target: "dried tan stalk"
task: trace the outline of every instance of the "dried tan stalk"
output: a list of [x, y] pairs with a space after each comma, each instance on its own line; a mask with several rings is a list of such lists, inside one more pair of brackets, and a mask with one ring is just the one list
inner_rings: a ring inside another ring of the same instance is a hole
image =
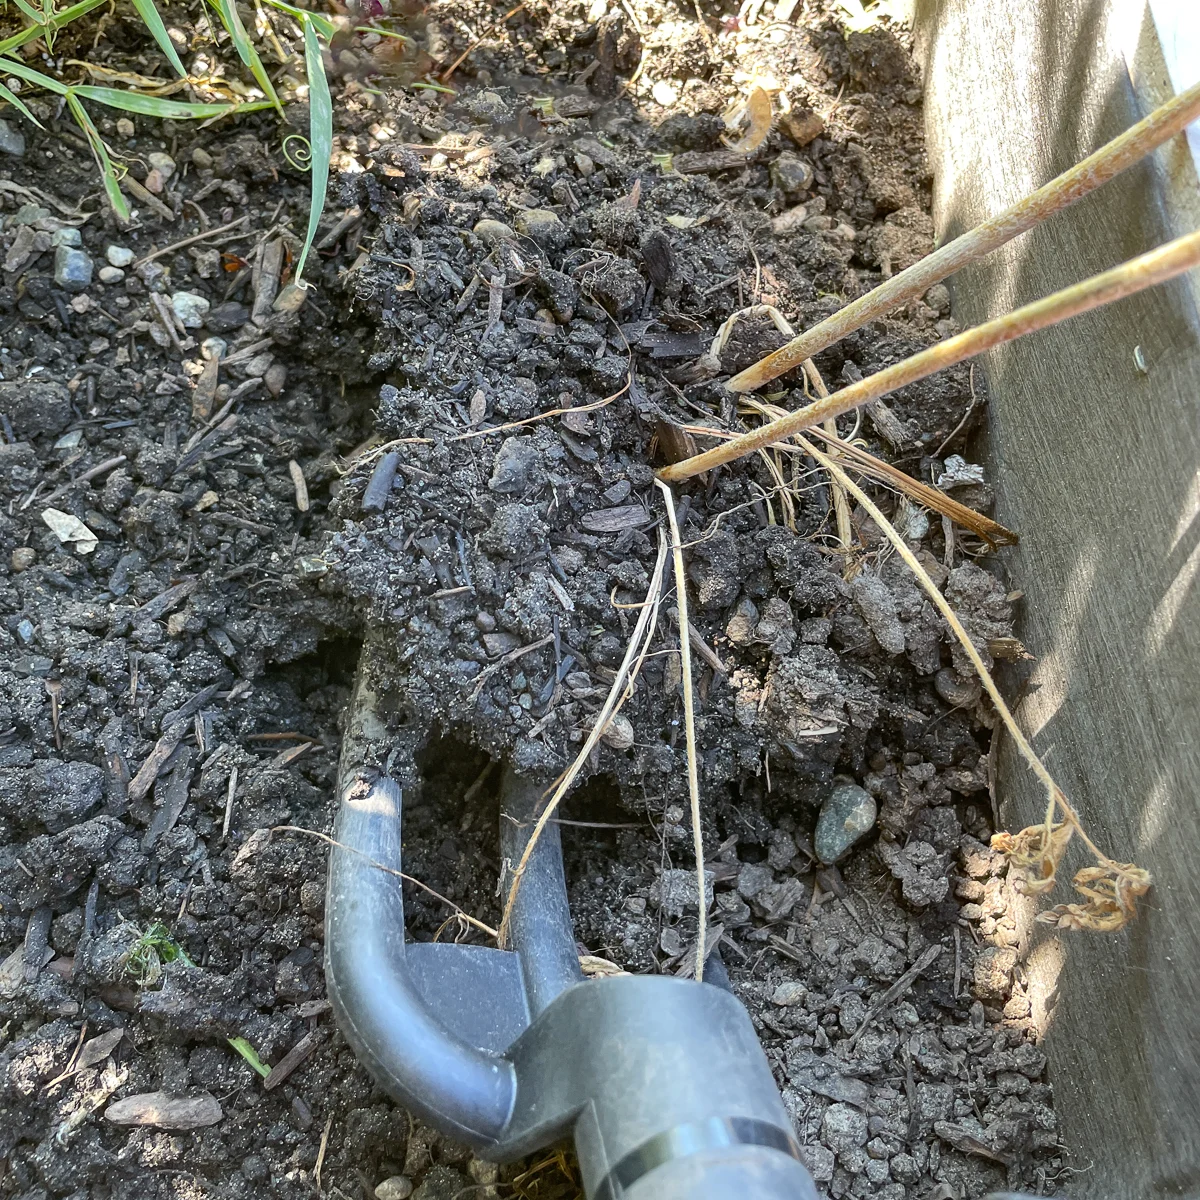
[[663, 481], [678, 482], [792, 436], [982, 352], [1167, 281], [1200, 264], [1200, 231], [1180, 238], [1109, 270], [946, 340], [771, 423], [686, 460], [663, 468], [658, 474]]
[[660, 481], [655, 481], [662, 491], [670, 527], [680, 632], [679, 638], [685, 725], [685, 737], [693, 843], [696, 867], [699, 922], [696, 947], [695, 979], [702, 982], [706, 952], [707, 918], [704, 861], [693, 702], [690, 639], [684, 631], [690, 628], [687, 611], [686, 575], [673, 495], [670, 488]]
[[[772, 305], [757, 304], [732, 313], [718, 329], [710, 348], [710, 354], [719, 359], [736, 323], [743, 318], [764, 315], [769, 317], [780, 332], [788, 338], [794, 338], [794, 330], [778, 308]], [[843, 551], [849, 553], [853, 540], [850, 510], [845, 493], [835, 480], [831, 479], [831, 490], [839, 543]], [[785, 511], [788, 526], [794, 530], [794, 505], [785, 484], [781, 464], [775, 463], [765, 451], [763, 456], [769, 470], [781, 486], [780, 499]], [[829, 393], [815, 365], [809, 360], [804, 363], [805, 373], [820, 397], [827, 398]], [[836, 439], [837, 433], [835, 418], [831, 418], [823, 423], [826, 432]]]
[[[852, 443], [839, 438], [832, 438], [821, 429], [811, 429], [811, 433], [833, 448], [862, 475], [901, 492], [919, 504], [934, 511], [982, 537], [991, 546], [1017, 544], [1020, 535], [953, 499], [946, 493], [913, 477]], [[786, 415], [786, 410], [750, 397], [743, 397], [739, 403], [740, 410], [759, 414], [771, 419]], [[691, 434], [729, 440], [736, 436], [724, 430], [709, 426], [690, 425], [680, 427]], [[776, 448], [794, 454], [804, 454], [801, 446], [784, 444]]]
[[[831, 477], [831, 491], [839, 544], [848, 555], [853, 542], [853, 533], [850, 509], [846, 493], [835, 478]], [[804, 361], [803, 370], [820, 398], [827, 399], [830, 394], [816, 366], [810, 358]], [[829, 418], [822, 423], [822, 427], [827, 435], [836, 441], [837, 435], [836, 418]], [[845, 567], [851, 567], [848, 560]]]
[[1098, 188], [1140, 160], [1200, 116], [1200, 83], [1173, 99], [1067, 171], [1001, 213], [973, 228], [824, 320], [789, 343], [732, 378], [727, 385], [734, 392], [753, 391], [795, 367], [864, 324], [925, 293], [931, 286], [995, 249]]
[[658, 554], [645, 601], [642, 606], [624, 657], [605, 701], [577, 757], [555, 783], [515, 869], [504, 907], [497, 943], [502, 949], [507, 946], [511, 916], [523, 875], [536, 844], [564, 796], [570, 788], [613, 717], [630, 693], [630, 686], [644, 658], [656, 626], [668, 543], [660, 530]]
[[[1075, 886], [1088, 900], [1088, 905], [1061, 905], [1037, 918], [1060, 927], [1113, 931], [1136, 913], [1135, 898], [1145, 893], [1151, 883], [1149, 873], [1133, 864], [1116, 862], [1101, 852], [1085, 831], [1077, 813], [1020, 730], [974, 644], [952, 608], [899, 533], [862, 489], [849, 478], [837, 463], [802, 436], [796, 440], [832, 474], [840, 475], [842, 482], [886, 536], [944, 618], [965, 651], [1018, 750], [1047, 791], [1047, 806], [1043, 824], [1016, 835], [996, 834], [992, 845], [1006, 853], [1017, 867], [1038, 866], [1033, 884], [1026, 889], [1036, 895], [1053, 887], [1055, 870], [1071, 834], [1062, 833], [1064, 824], [1080, 837], [1095, 857], [1100, 867], [1083, 869], [1075, 876]], [[1030, 845], [1036, 840], [1035, 856]]]

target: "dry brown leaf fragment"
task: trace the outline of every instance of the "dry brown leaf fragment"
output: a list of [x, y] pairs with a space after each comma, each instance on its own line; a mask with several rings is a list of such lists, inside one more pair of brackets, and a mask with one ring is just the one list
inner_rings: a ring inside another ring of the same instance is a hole
[[1134, 864], [1109, 862], [1080, 869], [1074, 876], [1074, 888], [1086, 899], [1086, 903], [1063, 904], [1038, 915], [1037, 921], [1060, 929], [1099, 932], [1112, 932], [1118, 930], [1137, 915], [1136, 899], [1147, 892], [1151, 884], [1150, 873]]
[[656, 422], [655, 435], [656, 450], [665, 462], [672, 463], [682, 461], [696, 452], [696, 443], [694, 437], [683, 427], [661, 416]]

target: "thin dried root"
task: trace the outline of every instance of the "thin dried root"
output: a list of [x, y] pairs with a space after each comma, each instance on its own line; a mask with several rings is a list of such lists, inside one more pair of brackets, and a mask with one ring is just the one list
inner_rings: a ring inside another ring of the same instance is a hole
[[1072, 837], [1078, 835], [1095, 857], [1097, 865], [1077, 871], [1073, 886], [1087, 899], [1085, 904], [1060, 905], [1039, 915], [1036, 920], [1065, 929], [1117, 930], [1136, 914], [1136, 899], [1151, 887], [1150, 873], [1133, 864], [1117, 862], [1104, 855], [1086, 833], [1077, 814], [1019, 728], [966, 629], [902, 537], [872, 501], [831, 458], [803, 437], [796, 437], [805, 450], [841, 481], [883, 532], [938, 609], [970, 659], [997, 712], [1021, 754], [1047, 791], [1047, 806], [1044, 822], [1015, 834], [999, 833], [992, 838], [993, 847], [1005, 854], [1016, 871], [1018, 890], [1032, 895], [1045, 894], [1055, 886], [1058, 865]]
[[[836, 450], [841, 459], [866, 477], [902, 493], [918, 504], [938, 513], [981, 537], [992, 549], [999, 545], [1015, 545], [1020, 539], [1017, 533], [951, 498], [948, 494], [909, 475], [851, 442], [831, 437], [822, 429], [812, 429], [811, 433]], [[756, 413], [770, 420], [785, 414], [785, 410], [750, 397], [744, 397], [739, 403], [739, 410], [744, 413]], [[725, 439], [735, 436], [724, 430], [709, 426], [690, 425], [679, 427], [689, 434]], [[799, 446], [782, 444], [778, 449], [797, 455], [804, 453]]]
[[670, 527], [680, 632], [679, 640], [685, 724], [685, 734], [693, 843], [696, 866], [699, 921], [696, 948], [695, 977], [698, 982], [703, 980], [707, 926], [706, 891], [693, 702], [690, 639], [684, 631], [690, 629], [687, 611], [686, 577], [673, 494], [667, 485], [657, 480], [657, 485], [662, 491]]
[[1200, 83], [1177, 96], [1087, 158], [1003, 212], [975, 227], [826, 319], [734, 377], [727, 386], [734, 392], [753, 391], [792, 369], [855, 330], [925, 292], [936, 283], [982, 257], [1086, 195], [1142, 159], [1200, 116]]
[[271, 833], [289, 832], [306, 835], [317, 839], [334, 848], [348, 851], [363, 859], [371, 866], [385, 873], [412, 884], [453, 910], [452, 919], [457, 919], [477, 929], [491, 938], [497, 939], [497, 931], [483, 922], [473, 917], [455, 903], [421, 881], [410, 875], [379, 862], [355, 847], [339, 841], [326, 834], [303, 827], [288, 825], [272, 826]]
[[768, 424], [693, 457], [661, 469], [658, 477], [669, 482], [678, 482], [771, 445], [992, 348], [1167, 281], [1200, 264], [1200, 231], [1181, 237], [1135, 259], [949, 339]]
[[577, 757], [547, 793], [549, 797], [537, 821], [512, 877], [511, 885], [505, 903], [497, 941], [501, 949], [507, 946], [512, 912], [525, 870], [536, 845], [562, 799], [570, 788], [612, 719], [632, 691], [632, 685], [644, 659], [656, 627], [668, 544], [660, 529], [658, 554], [645, 601], [641, 609], [624, 657], [604, 704]]

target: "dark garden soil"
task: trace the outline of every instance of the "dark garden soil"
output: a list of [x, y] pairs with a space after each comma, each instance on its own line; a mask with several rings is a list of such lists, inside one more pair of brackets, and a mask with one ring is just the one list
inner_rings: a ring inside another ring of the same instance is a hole
[[[0, 154], [0, 647], [0, 1193], [24, 1197], [375, 1196], [577, 1196], [566, 1157], [495, 1169], [413, 1122], [375, 1089], [331, 1024], [322, 976], [325, 845], [274, 826], [330, 831], [341, 730], [363, 639], [390, 721], [385, 766], [405, 783], [406, 870], [482, 921], [499, 922], [496, 760], [550, 781], [574, 759], [614, 679], [655, 560], [663, 502], [651, 479], [692, 425], [740, 426], [723, 380], [784, 340], [761, 310], [740, 318], [715, 359], [712, 338], [734, 312], [769, 304], [802, 328], [931, 249], [918, 77], [899, 29], [846, 30], [818, 0], [697, 11], [689, 4], [528, 4], [510, 18], [473, 0], [448, 0], [411, 19], [411, 31], [442, 70], [481, 37], [444, 94], [375, 75], [370, 42], [335, 47], [337, 149], [312, 291], [299, 312], [273, 311], [307, 218], [308, 181], [280, 153], [278, 126], [262, 115], [212, 127], [103, 124], [146, 192], [127, 230], [107, 214], [87, 148], [48, 104], [22, 155]], [[1005, 1185], [1048, 1191], [1063, 1166], [1043, 1053], [1035, 1044], [1001, 860], [989, 850], [991, 715], [946, 629], [871, 521], [856, 510], [850, 572], [835, 529], [828, 480], [810, 460], [782, 456], [786, 487], [755, 457], [677, 489], [697, 640], [697, 738], [717, 948], [756, 1023], [816, 1178], [831, 1196], [959, 1200]], [[676, 624], [669, 598], [635, 691], [561, 812], [580, 950], [634, 972], [687, 972], [697, 930]], [[964, 367], [907, 389], [840, 431], [915, 476], [937, 482], [984, 415], [984, 397]], [[875, 489], [982, 646], [1012, 652], [1011, 600], [976, 539]], [[816, 361], [830, 387], [887, 365], [955, 330], [941, 289], [834, 346]], [[812, 835], [821, 804], [850, 781], [876, 801], [875, 829], [835, 867], [817, 864]], [[724, 114], [759, 83], [785, 92], [791, 109], [748, 154], [728, 149]], [[190, 1099], [196, 1130], [117, 1125], [112, 1102], [160, 1092]], [[412, 889], [411, 935], [431, 938], [450, 910]], [[64, 261], [77, 227], [94, 277], [73, 285]], [[802, 383], [789, 377], [770, 396], [786, 408], [803, 402]], [[227, 1039], [243, 1038], [273, 1074], [265, 1081]], [[956, 498], [986, 508], [987, 483], [972, 482]], [[127, 64], [119, 23], [101, 53]]]

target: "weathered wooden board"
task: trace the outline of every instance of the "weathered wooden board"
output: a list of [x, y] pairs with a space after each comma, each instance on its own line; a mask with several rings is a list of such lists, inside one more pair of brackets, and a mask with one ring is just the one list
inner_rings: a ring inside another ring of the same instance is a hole
[[[983, 364], [991, 396], [990, 462], [999, 497], [997, 518], [1022, 534], [1021, 546], [1005, 552], [1015, 585], [1026, 591], [1022, 636], [1038, 660], [1018, 711], [1021, 720], [1103, 847], [1152, 870], [1156, 884], [1137, 923], [1119, 936], [1057, 936], [1039, 926], [1022, 945], [1051, 1062], [1063, 1137], [1083, 1171], [1066, 1186], [1073, 1195], [1103, 1197], [1200, 1196], [1200, 592], [1200, 325], [1193, 277], [994, 352]], [[1153, 60], [1153, 28], [1140, 0], [918, 0], [915, 24], [925, 74], [937, 228], [943, 241], [1033, 189], [1140, 117], [1168, 84]], [[970, 324], [1052, 291], [1195, 227], [1200, 207], [1191, 157], [1182, 137], [1155, 158], [951, 281], [957, 317]], [[1002, 768], [1003, 815], [1013, 829], [1035, 820], [1042, 800], [1030, 776], [1010, 754]]]

